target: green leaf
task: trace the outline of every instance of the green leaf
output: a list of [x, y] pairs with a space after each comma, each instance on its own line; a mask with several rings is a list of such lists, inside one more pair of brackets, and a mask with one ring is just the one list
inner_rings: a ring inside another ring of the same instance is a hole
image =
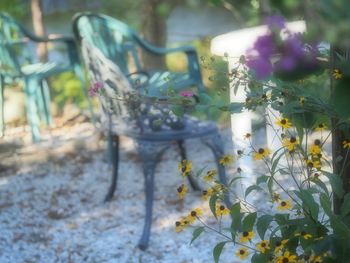
[[244, 179], [246, 177], [238, 176], [233, 178], [232, 179], [229, 183], [228, 186], [230, 186], [236, 181], [240, 179]]
[[211, 211], [216, 219], [217, 219], [216, 210], [216, 204], [218, 197], [215, 195], [214, 195], [210, 197], [209, 202], [209, 206]]
[[269, 262], [268, 257], [267, 255], [261, 253], [257, 254], [259, 253], [255, 253], [252, 257], [251, 259], [251, 263], [265, 263]]
[[262, 190], [262, 188], [256, 185], [252, 185], [248, 187], [245, 192], [245, 197], [247, 197], [252, 191], [257, 190], [255, 191]]
[[271, 176], [261, 175], [263, 176], [259, 176], [256, 181], [256, 185], [258, 185], [262, 183], [266, 183], [270, 177]]
[[327, 187], [325, 183], [324, 183], [319, 179], [317, 178], [311, 181], [321, 188], [324, 192], [326, 194], [329, 196], [329, 192]]
[[241, 113], [244, 107], [244, 103], [232, 102], [234, 103], [230, 103], [227, 109], [229, 111], [231, 112], [229, 113]]
[[232, 220], [231, 227], [231, 228], [233, 232], [237, 232], [237, 231], [241, 230], [241, 212], [240, 202], [234, 204], [231, 208], [230, 212]]
[[173, 113], [177, 116], [181, 116], [180, 117], [184, 115], [184, 108], [181, 106], [172, 106], [171, 109]]
[[331, 204], [330, 197], [323, 193], [321, 193], [320, 196], [320, 203], [322, 207], [326, 214], [330, 217], [333, 213], [331, 208]]
[[[279, 156], [272, 161], [271, 172], [273, 175], [275, 172], [275, 171], [280, 159], [281, 159], [282, 156], [286, 156], [285, 155], [286, 150], [284, 150]], [[280, 150], [279, 148], [278, 152]]]
[[273, 221], [274, 217], [270, 215], [262, 215], [262, 216], [258, 218], [256, 226], [257, 227], [257, 231], [261, 239], [263, 240], [266, 232], [271, 222]]
[[342, 217], [343, 216], [348, 216], [350, 212], [350, 193], [347, 193], [344, 198], [343, 202], [340, 209]]
[[328, 178], [332, 187], [333, 192], [337, 195], [338, 198], [342, 198], [344, 194], [345, 193], [343, 188], [343, 184], [341, 180], [340, 176], [322, 170], [322, 171]]
[[318, 219], [319, 207], [319, 206], [315, 200], [314, 199], [311, 193], [307, 190], [301, 190], [299, 191], [294, 191], [294, 192], [303, 202], [303, 207], [307, 212], [307, 209], [310, 213], [312, 218], [316, 220]]
[[219, 259], [221, 254], [224, 247], [227, 242], [221, 242], [217, 244], [214, 248], [213, 252], [214, 262], [217, 263], [219, 262]]
[[198, 95], [200, 103], [203, 104], [209, 104], [212, 100], [212, 98], [207, 94], [203, 92]]
[[253, 213], [251, 213], [246, 216], [243, 220], [242, 225], [242, 230], [245, 231], [252, 231], [253, 227], [257, 217], [257, 213], [255, 212]]
[[195, 240], [204, 232], [205, 228], [206, 227], [199, 227], [195, 229], [192, 234], [192, 238], [190, 243], [191, 245], [194, 240]]

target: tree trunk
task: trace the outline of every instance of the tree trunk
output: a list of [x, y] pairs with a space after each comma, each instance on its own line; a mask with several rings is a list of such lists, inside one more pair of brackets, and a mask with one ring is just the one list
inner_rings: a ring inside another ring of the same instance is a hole
[[[346, 165], [350, 163], [350, 156], [346, 154], [348, 150], [343, 147], [342, 142], [348, 139], [344, 131], [339, 128], [339, 120], [335, 118], [331, 119], [332, 125], [332, 150], [333, 172], [335, 175], [340, 176], [343, 183], [343, 187], [345, 194], [350, 192], [350, 165]], [[334, 66], [339, 58], [336, 54], [340, 54], [342, 55], [348, 53], [348, 50], [341, 48], [331, 47], [331, 73], [334, 69]], [[333, 201], [334, 207], [334, 212], [339, 215], [340, 212], [340, 208], [344, 200], [334, 195]], [[331, 76], [331, 98], [333, 98], [337, 87], [337, 83]], [[339, 161], [339, 157], [343, 157], [341, 161]]]
[[[165, 47], [166, 43], [166, 18], [158, 9], [161, 3], [162, 5], [162, 0], [145, 0], [143, 8], [143, 30], [144, 38], [151, 43], [159, 47]], [[154, 56], [147, 54], [143, 54], [143, 61], [146, 69], [165, 69], [165, 60], [164, 56]]]
[[[43, 21], [42, 9], [41, 0], [31, 0], [32, 24], [33, 22], [34, 33], [38, 36], [44, 37], [46, 35], [45, 33], [45, 29]], [[48, 52], [47, 47], [45, 43], [39, 43], [37, 47], [37, 54], [38, 56], [40, 61], [43, 62], [47, 61], [48, 56]]]

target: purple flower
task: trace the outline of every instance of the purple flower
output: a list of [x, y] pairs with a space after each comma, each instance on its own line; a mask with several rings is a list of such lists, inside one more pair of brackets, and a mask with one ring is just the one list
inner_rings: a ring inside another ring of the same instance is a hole
[[89, 89], [88, 93], [91, 97], [96, 95], [100, 89], [102, 89], [103, 86], [101, 82], [95, 82]]
[[256, 42], [254, 43], [253, 50], [255, 50], [261, 56], [266, 57], [264, 58], [269, 57], [275, 53], [276, 51], [276, 46], [274, 42], [274, 39], [272, 34], [267, 34], [269, 35], [264, 35], [257, 38]]
[[273, 68], [269, 58], [259, 57], [261, 56], [254, 58], [249, 58], [248, 56], [247, 60], [246, 65], [255, 72], [255, 77], [258, 79], [263, 79], [267, 77], [272, 74], [273, 70]]
[[195, 94], [191, 91], [181, 91], [180, 94], [180, 96], [185, 97], [193, 97], [194, 95]]
[[274, 16], [270, 16], [265, 19], [265, 23], [267, 24], [270, 29], [280, 29], [285, 28], [285, 20], [282, 16], [278, 15], [272, 15]]
[[286, 71], [291, 71], [295, 68], [297, 60], [292, 56], [284, 56], [286, 57], [282, 57], [276, 65], [277, 66], [281, 68]]

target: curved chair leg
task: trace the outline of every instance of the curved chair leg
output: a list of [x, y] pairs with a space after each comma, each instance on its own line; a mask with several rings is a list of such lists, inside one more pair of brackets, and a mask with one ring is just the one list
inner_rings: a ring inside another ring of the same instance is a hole
[[[226, 186], [228, 186], [228, 182], [227, 181], [225, 167], [219, 163], [219, 162], [221, 158], [224, 154], [224, 145], [220, 136], [219, 133], [214, 134], [216, 135], [211, 136], [208, 138], [202, 139], [203, 143], [211, 149], [214, 155], [218, 170], [219, 179], [222, 184]], [[227, 193], [224, 198], [224, 202], [229, 209], [232, 205], [232, 204]]]
[[5, 124], [4, 107], [4, 102], [5, 104], [4, 97], [4, 87], [5, 89], [4, 82], [4, 78], [1, 74], [0, 77], [0, 119], [1, 117], [0, 124], [0, 137], [3, 137], [5, 134]]
[[[187, 155], [183, 140], [178, 140], [177, 143], [179, 147], [180, 151], [181, 161], [185, 160], [187, 159]], [[197, 182], [191, 173], [187, 176], [192, 189], [197, 191], [201, 190]]]
[[39, 83], [37, 79], [32, 77], [30, 78], [26, 78], [25, 81], [26, 104], [26, 109], [28, 122], [31, 127], [32, 137], [33, 142], [37, 142], [40, 141], [41, 135], [40, 137], [40, 132], [39, 125], [40, 127], [40, 122], [38, 114], [37, 102], [36, 97], [37, 99], [36, 93], [39, 88]]
[[107, 202], [111, 200], [113, 196], [116, 189], [118, 176], [119, 156], [119, 136], [115, 135], [116, 136], [109, 135], [108, 138], [109, 142], [108, 143], [108, 154], [109, 154], [108, 158], [109, 160], [112, 164], [112, 180], [107, 194], [104, 201]]
[[145, 217], [145, 221], [142, 235], [138, 244], [138, 246], [141, 250], [145, 250], [148, 246], [150, 235], [152, 220], [152, 213], [154, 194], [154, 175], [156, 166], [162, 153], [167, 149], [169, 144], [165, 146], [161, 143], [156, 143], [140, 141], [138, 143], [138, 148], [139, 154], [143, 164], [143, 169], [145, 184], [146, 209]]

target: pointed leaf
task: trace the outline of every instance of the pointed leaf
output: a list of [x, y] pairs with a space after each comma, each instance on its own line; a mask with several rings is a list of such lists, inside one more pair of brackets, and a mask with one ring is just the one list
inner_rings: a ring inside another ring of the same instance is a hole
[[262, 215], [262, 216], [258, 218], [256, 226], [257, 227], [257, 231], [261, 239], [263, 240], [266, 232], [270, 224], [273, 220], [274, 219], [273, 216], [269, 215]]
[[218, 197], [215, 195], [214, 195], [210, 197], [209, 202], [209, 206], [211, 211], [216, 219], [217, 219], [216, 210], [216, 204]]
[[220, 242], [222, 243], [218, 243], [214, 248], [213, 252], [214, 262], [217, 263], [219, 262], [219, 259], [221, 254], [224, 247], [227, 242]]
[[233, 233], [240, 231], [241, 227], [241, 213], [240, 211], [241, 209], [239, 201], [238, 203], [234, 204], [231, 208], [230, 212], [232, 220], [231, 227]]
[[252, 231], [254, 224], [256, 220], [257, 214], [256, 212], [252, 213], [251, 213], [246, 216], [243, 220], [242, 225], [242, 230], [245, 231]]
[[247, 197], [252, 191], [257, 190], [255, 191], [262, 190], [262, 188], [256, 185], [252, 185], [248, 187], [245, 192], [245, 197]]
[[340, 176], [324, 171], [322, 171], [328, 178], [332, 187], [333, 192], [337, 195], [338, 198], [342, 198], [344, 194], [343, 184], [341, 180]]
[[205, 228], [206, 227], [199, 227], [195, 229], [192, 234], [192, 238], [190, 243], [191, 245], [194, 240], [195, 240], [204, 232]]
[[341, 211], [341, 215], [344, 216], [348, 216], [350, 212], [350, 193], [347, 193], [344, 198], [343, 202], [340, 209]]

